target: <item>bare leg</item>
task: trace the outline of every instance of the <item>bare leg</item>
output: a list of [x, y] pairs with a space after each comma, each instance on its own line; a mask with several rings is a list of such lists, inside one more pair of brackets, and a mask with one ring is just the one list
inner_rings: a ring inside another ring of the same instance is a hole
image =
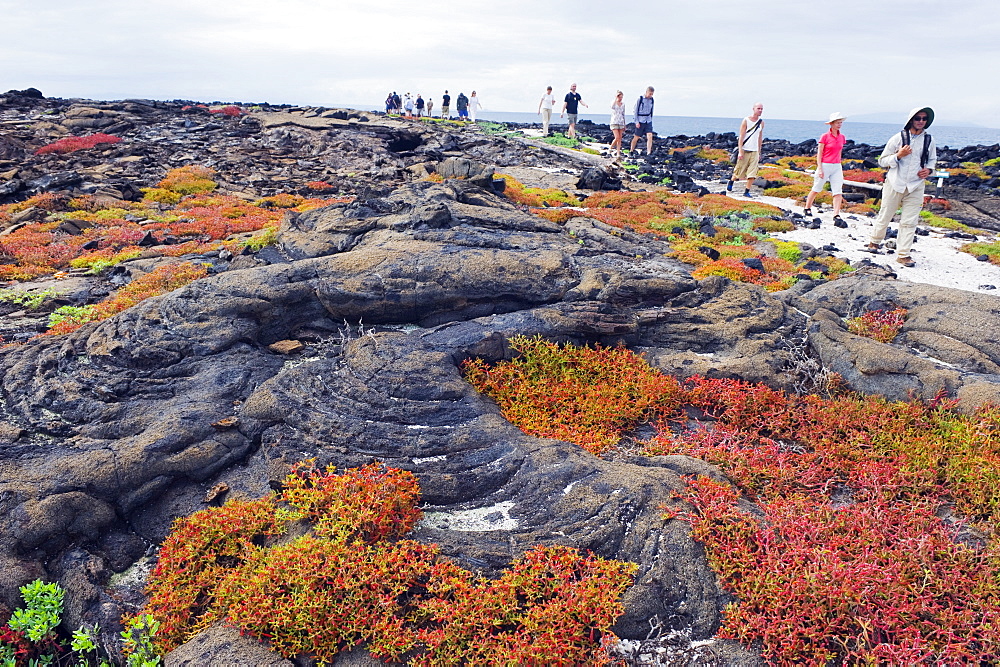
[[839, 215], [841, 210], [843, 199], [843, 195], [835, 195], [833, 199], [833, 210], [834, 216]]
[[647, 133], [647, 155], [651, 155], [653, 148], [653, 133]]
[[811, 209], [814, 201], [818, 193], [814, 191], [810, 191], [806, 201], [805, 208], [807, 209]]

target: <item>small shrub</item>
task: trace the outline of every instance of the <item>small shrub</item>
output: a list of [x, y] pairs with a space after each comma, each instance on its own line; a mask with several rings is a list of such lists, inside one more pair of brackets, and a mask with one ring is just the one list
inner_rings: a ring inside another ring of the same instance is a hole
[[113, 144], [122, 141], [119, 137], [102, 133], [93, 134], [81, 137], [67, 137], [58, 140], [50, 144], [40, 147], [36, 152], [37, 156], [51, 153], [64, 154], [81, 150], [92, 148], [100, 144]]
[[244, 112], [240, 107], [233, 105], [227, 105], [220, 108], [213, 108], [209, 109], [209, 113], [222, 115], [228, 117], [237, 117], [244, 114]]
[[883, 343], [890, 343], [897, 335], [905, 320], [907, 310], [902, 308], [891, 310], [877, 310], [869, 311], [858, 317], [850, 318], [845, 321], [848, 330], [856, 335], [867, 337]]
[[774, 240], [773, 242], [776, 247], [778, 256], [787, 261], [794, 263], [798, 262], [802, 254], [802, 250], [798, 243], [790, 241]]
[[701, 147], [696, 153], [696, 157], [702, 159], [709, 160], [718, 164], [732, 164], [729, 151], [724, 149], [718, 148]]
[[954, 219], [937, 215], [927, 210], [922, 210], [919, 214], [920, 219], [925, 223], [933, 227], [958, 231], [969, 231], [970, 227]]
[[531, 208], [531, 213], [547, 219], [558, 224], [563, 224], [573, 217], [586, 215], [581, 211], [563, 207], [557, 208]]
[[885, 179], [885, 174], [880, 171], [871, 171], [860, 169], [848, 169], [843, 172], [844, 179], [846, 180], [867, 183], [883, 183]]
[[161, 187], [157, 188], [142, 188], [144, 202], [160, 203], [168, 205], [173, 205], [179, 203], [183, 196], [180, 193], [170, 189]]
[[[320, 472], [308, 463], [294, 467], [284, 482], [284, 492], [254, 501], [236, 501], [177, 520], [162, 548], [148, 587], [148, 615], [162, 625], [154, 640], [158, 651], [170, 650], [208, 624], [224, 618], [245, 633], [265, 640], [280, 654], [291, 657], [306, 653], [324, 663], [331, 662], [340, 651], [364, 642], [376, 657], [415, 664], [526, 664], [549, 661], [556, 655], [562, 664], [602, 663], [601, 638], [623, 609], [619, 599], [637, 567], [584, 555], [569, 547], [536, 548], [517, 559], [498, 581], [487, 581], [440, 557], [436, 546], [400, 539], [420, 516], [418, 488], [414, 474], [374, 464], [337, 475], [332, 467]], [[312, 525], [313, 532], [287, 541], [279, 537], [291, 523]]]
[[210, 168], [193, 165], [170, 169], [164, 178], [159, 182], [158, 187], [168, 190], [181, 195], [190, 195], [211, 192], [217, 187], [216, 181], [212, 180], [216, 172]]
[[585, 348], [551, 343], [539, 338], [514, 337], [509, 344], [520, 356], [511, 362], [490, 367], [480, 360], [469, 360], [462, 367], [467, 380], [480, 391], [496, 401], [505, 417], [532, 435], [563, 440], [577, 444], [595, 454], [603, 453], [619, 442], [625, 433], [653, 415], [669, 410], [678, 396], [679, 386], [675, 380], [651, 370], [645, 362], [625, 349]]
[[[765, 386], [738, 380], [694, 377], [683, 383], [658, 423], [657, 434], [644, 444], [644, 455], [693, 455], [721, 468], [731, 482], [693, 478], [677, 499], [687, 501], [689, 511], [665, 510], [665, 518], [689, 522], [722, 586], [736, 598], [725, 609], [718, 636], [760, 646], [769, 665], [891, 664], [992, 664], [1000, 638], [1000, 563], [995, 544], [1000, 499], [1000, 406], [985, 406], [970, 414], [956, 413], [948, 401], [937, 400], [925, 405], [841, 392], [829, 398], [788, 395]], [[536, 365], [539, 372], [517, 387], [520, 393], [544, 392], [563, 371], [559, 362]], [[707, 415], [705, 419], [683, 425], [671, 418], [682, 411]], [[573, 418], [578, 405], [566, 403], [549, 426]], [[516, 425], [538, 429], [536, 413]], [[945, 514], [958, 518], [957, 524], [941, 520]], [[559, 359], [579, 351], [564, 349]], [[631, 408], [622, 401], [620, 417]]]
[[576, 148], [580, 143], [578, 140], [570, 138], [561, 133], [555, 133], [551, 136], [543, 138], [543, 142], [553, 145], [571, 148]]
[[754, 221], [755, 228], [768, 233], [772, 233], [792, 231], [796, 228], [791, 221], [783, 219], [777, 219], [759, 218]]
[[576, 205], [580, 203], [578, 199], [562, 190], [551, 188], [533, 188], [527, 187], [511, 176], [503, 174], [496, 175], [505, 181], [504, 195], [509, 199], [517, 203], [532, 207]]
[[204, 266], [191, 263], [179, 263], [162, 266], [120, 288], [113, 296], [95, 305], [80, 307], [65, 306], [56, 310], [50, 317], [50, 328], [46, 333], [56, 335], [69, 333], [79, 328], [88, 322], [104, 320], [125, 310], [148, 298], [170, 292], [207, 275], [207, 271]]
[[24, 292], [6, 289], [0, 289], [0, 302], [11, 303], [22, 307], [28, 310], [37, 310], [48, 300], [61, 295], [58, 291], [54, 289], [37, 290], [28, 292]]
[[960, 247], [961, 251], [977, 256], [982, 255], [987, 255], [991, 263], [1000, 264], [1000, 241], [994, 241], [989, 243], [983, 242], [976, 242], [965, 244]]

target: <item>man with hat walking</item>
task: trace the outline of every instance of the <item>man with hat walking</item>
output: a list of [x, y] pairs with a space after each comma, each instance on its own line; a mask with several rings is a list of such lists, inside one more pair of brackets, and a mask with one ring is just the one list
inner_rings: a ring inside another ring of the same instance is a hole
[[888, 225], [899, 208], [900, 212], [899, 230], [896, 243], [897, 263], [902, 266], [913, 267], [915, 263], [910, 256], [919, 213], [923, 205], [925, 180], [934, 171], [936, 164], [936, 147], [932, 137], [926, 131], [934, 120], [934, 112], [929, 106], [911, 110], [902, 131], [888, 141], [878, 161], [880, 166], [888, 169], [882, 191], [882, 200], [879, 214], [875, 221], [869, 244], [863, 249], [868, 252], [877, 253], [885, 236]]

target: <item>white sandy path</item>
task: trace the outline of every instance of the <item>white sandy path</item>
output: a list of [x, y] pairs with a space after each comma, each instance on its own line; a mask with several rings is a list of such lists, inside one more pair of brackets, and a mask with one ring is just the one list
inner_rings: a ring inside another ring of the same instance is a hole
[[[1000, 294], [1000, 266], [976, 260], [974, 256], [957, 249], [970, 241], [943, 237], [947, 231], [921, 225], [930, 232], [929, 236], [917, 236], [910, 255], [917, 266], [910, 269], [897, 264], [895, 254], [873, 255], [860, 250], [868, 241], [874, 219], [863, 215], [845, 214], [841, 216], [848, 224], [847, 229], [834, 227], [832, 209], [825, 207], [822, 213], [814, 204], [814, 216], [823, 220], [819, 230], [799, 228], [789, 232], [771, 234], [776, 238], [810, 244], [818, 248], [831, 243], [839, 250], [833, 252], [836, 256], [846, 258], [855, 264], [866, 258], [893, 271], [902, 280], [984, 293]], [[804, 208], [790, 199], [757, 195], [753, 199], [801, 214]], [[972, 230], [984, 242], [996, 241], [996, 235], [984, 230]], [[724, 192], [719, 183], [703, 183], [714, 192]], [[741, 188], [736, 188], [734, 199], [744, 200]], [[890, 228], [899, 229], [895, 224], [890, 224]]]
[[[930, 232], [928, 236], [917, 236], [910, 255], [917, 265], [911, 268], [904, 267], [896, 262], [896, 254], [889, 254], [883, 249], [882, 254], [874, 255], [860, 250], [868, 241], [874, 219], [863, 215], [845, 214], [841, 216], [848, 224], [847, 228], [834, 228], [832, 208], [813, 205], [814, 216], [822, 220], [821, 229], [813, 230], [800, 227], [790, 232], [772, 234], [775, 238], [810, 244], [818, 248], [832, 243], [837, 249], [833, 254], [848, 259], [854, 265], [865, 259], [885, 267], [896, 274], [899, 280], [1000, 295], [1000, 266], [976, 260], [973, 255], [958, 250], [970, 241], [943, 237], [948, 230], [919, 225]], [[774, 205], [787, 211], [802, 213], [804, 208], [791, 199], [757, 195], [752, 199]], [[717, 182], [696, 180], [696, 184], [704, 186], [714, 193], [725, 193], [724, 186]], [[607, 144], [587, 144], [605, 154], [600, 160], [606, 168], [613, 162], [607, 156]], [[980, 241], [993, 242], [998, 236], [986, 230], [973, 229]], [[738, 185], [731, 195], [743, 202], [742, 186]], [[527, 134], [541, 136], [541, 131], [521, 130]], [[899, 229], [893, 222], [889, 228]]]

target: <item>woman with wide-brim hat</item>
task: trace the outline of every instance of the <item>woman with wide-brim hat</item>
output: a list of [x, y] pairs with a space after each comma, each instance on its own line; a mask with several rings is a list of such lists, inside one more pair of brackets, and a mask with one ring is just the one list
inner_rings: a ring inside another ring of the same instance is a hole
[[803, 215], [809, 216], [813, 215], [812, 205], [816, 197], [822, 190], [825, 184], [829, 181], [833, 198], [834, 222], [843, 222], [840, 215], [843, 199], [843, 189], [842, 152], [846, 139], [840, 130], [846, 116], [839, 112], [833, 112], [827, 122], [830, 128], [819, 140], [816, 159], [817, 165], [812, 188], [807, 198]]

